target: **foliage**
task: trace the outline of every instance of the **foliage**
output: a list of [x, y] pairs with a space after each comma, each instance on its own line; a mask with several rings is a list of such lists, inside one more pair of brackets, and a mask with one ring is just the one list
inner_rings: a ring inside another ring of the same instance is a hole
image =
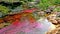
[[6, 14], [10, 11], [7, 7], [3, 6], [0, 5], [0, 11], [4, 16]]
[[55, 5], [59, 5], [60, 4], [60, 0], [52, 0], [51, 2]]
[[7, 13], [9, 10], [7, 7], [3, 6], [0, 5], [0, 12], [5, 13]]
[[[34, 1], [38, 2], [35, 0], [4, 0], [2, 1], [13, 2], [15, 1], [22, 2], [22, 6], [24, 3], [24, 5], [28, 4], [27, 6], [28, 8], [31, 4], [32, 7], [36, 6], [41, 9], [43, 10], [47, 10], [50, 6], [53, 6], [58, 5], [56, 6], [60, 5], [60, 0], [39, 0], [41, 1], [37, 4], [34, 4], [34, 5], [30, 3], [30, 5], [29, 2], [34, 2]], [[14, 7], [14, 6], [13, 5], [13, 7]]]
[[43, 10], [49, 9], [48, 8], [48, 7], [56, 5], [60, 5], [60, 0], [41, 0], [39, 4], [37, 5]]

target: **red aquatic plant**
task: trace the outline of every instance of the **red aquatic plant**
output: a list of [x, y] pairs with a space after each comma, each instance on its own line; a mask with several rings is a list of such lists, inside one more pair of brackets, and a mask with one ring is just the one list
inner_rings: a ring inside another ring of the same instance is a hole
[[[20, 18], [24, 17], [26, 15], [30, 15], [28, 14], [35, 12], [33, 11], [37, 9], [34, 8], [33, 9], [29, 9], [23, 10], [23, 11], [16, 14], [10, 14], [4, 17], [2, 18], [4, 19], [0, 19], [0, 23], [5, 22], [9, 22], [7, 21], [11, 22], [20, 21]], [[35, 20], [32, 18], [29, 19], [31, 23], [32, 22]]]

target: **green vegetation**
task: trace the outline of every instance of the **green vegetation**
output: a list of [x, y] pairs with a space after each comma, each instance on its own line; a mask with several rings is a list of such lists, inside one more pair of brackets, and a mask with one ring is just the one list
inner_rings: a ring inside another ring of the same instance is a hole
[[41, 8], [40, 9], [44, 10], [48, 9], [48, 7], [56, 5], [56, 6], [60, 5], [60, 0], [41, 0], [39, 4], [37, 5]]
[[10, 11], [7, 7], [3, 6], [0, 5], [0, 11], [4, 16], [6, 14]]
[[[42, 9], [42, 10], [47, 10], [50, 6], [60, 6], [60, 0], [40, 0], [40, 2], [36, 4], [35, 4], [34, 6], [32, 5], [30, 5], [34, 7], [35, 5], [37, 5], [37, 7], [39, 7], [40, 9]], [[22, 6], [23, 4], [26, 5], [28, 3], [29, 4], [29, 2], [33, 2], [37, 0], [2, 0], [7, 2], [14, 2], [14, 1], [19, 1], [22, 2]], [[0, 5], [0, 12], [2, 12], [2, 13], [8, 13], [9, 9], [7, 7], [3, 6]], [[60, 8], [56, 8], [53, 10], [60, 11]], [[29, 7], [28, 4], [27, 7]], [[20, 7], [22, 7], [20, 6]], [[14, 6], [13, 6], [14, 7]], [[21, 8], [22, 9], [22, 8]]]
[[55, 8], [54, 11], [56, 11], [60, 12], [60, 6], [59, 6]]

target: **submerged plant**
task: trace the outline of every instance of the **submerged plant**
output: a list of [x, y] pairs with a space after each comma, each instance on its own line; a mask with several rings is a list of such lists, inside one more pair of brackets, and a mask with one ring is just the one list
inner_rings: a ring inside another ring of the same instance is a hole
[[1, 5], [0, 6], [0, 14], [4, 15], [9, 13], [10, 10], [6, 7]]

